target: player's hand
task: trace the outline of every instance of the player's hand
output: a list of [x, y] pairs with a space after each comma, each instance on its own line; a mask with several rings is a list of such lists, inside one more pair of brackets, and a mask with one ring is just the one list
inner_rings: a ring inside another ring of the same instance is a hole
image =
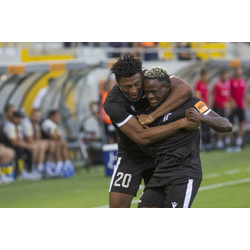
[[198, 112], [198, 111], [193, 108], [190, 108], [186, 110], [185, 114], [188, 121], [197, 122], [201, 122], [203, 118], [203, 115]]
[[183, 127], [185, 130], [194, 131], [200, 130], [200, 123], [198, 122], [188, 121], [187, 118], [183, 118], [181, 119], [183, 123]]
[[151, 124], [154, 120], [151, 114], [147, 115], [148, 114], [141, 114], [140, 116], [139, 114], [138, 121], [142, 126], [144, 125]]

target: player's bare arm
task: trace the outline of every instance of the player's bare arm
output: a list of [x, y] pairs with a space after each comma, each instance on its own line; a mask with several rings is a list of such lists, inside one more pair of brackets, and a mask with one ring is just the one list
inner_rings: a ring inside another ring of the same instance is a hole
[[128, 122], [121, 126], [120, 129], [123, 133], [127, 135], [131, 139], [138, 144], [145, 145], [147, 145], [168, 137], [176, 133], [181, 129], [197, 130], [199, 126], [200, 125], [196, 122], [190, 122], [185, 118], [176, 121], [169, 124], [164, 125], [151, 128], [145, 129], [140, 125], [135, 117], [131, 117]]
[[212, 127], [215, 131], [223, 133], [227, 133], [232, 131], [232, 125], [228, 120], [228, 119], [221, 117], [211, 110], [207, 115], [204, 115], [200, 113], [195, 109], [193, 108], [191, 108], [186, 110], [186, 117], [188, 121], [199, 122], [203, 122], [207, 124], [208, 126]]
[[167, 99], [153, 112], [151, 114], [147, 115], [144, 114], [140, 115], [138, 119], [140, 124], [143, 125], [149, 124], [159, 117], [169, 112], [183, 104], [186, 101], [193, 95], [193, 92], [191, 87], [189, 83], [186, 82], [180, 78], [175, 76], [172, 76], [170, 82], [171, 80], [170, 89], [171, 87], [171, 92]]

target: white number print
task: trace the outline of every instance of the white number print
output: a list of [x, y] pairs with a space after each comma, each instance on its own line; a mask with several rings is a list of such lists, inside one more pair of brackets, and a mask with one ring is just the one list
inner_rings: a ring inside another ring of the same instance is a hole
[[[117, 173], [118, 179], [115, 181], [114, 186], [121, 186], [122, 184], [122, 187], [127, 188], [128, 188], [132, 177], [132, 175], [127, 173], [126, 172], [125, 176], [123, 172], [119, 172]], [[122, 180], [122, 181], [120, 184], [119, 182]]]

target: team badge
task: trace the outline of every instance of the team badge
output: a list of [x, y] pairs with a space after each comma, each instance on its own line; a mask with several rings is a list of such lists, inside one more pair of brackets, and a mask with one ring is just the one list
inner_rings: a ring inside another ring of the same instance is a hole
[[205, 112], [209, 109], [205, 103], [201, 101], [200, 101], [194, 105], [197, 110], [201, 113], [203, 114]]

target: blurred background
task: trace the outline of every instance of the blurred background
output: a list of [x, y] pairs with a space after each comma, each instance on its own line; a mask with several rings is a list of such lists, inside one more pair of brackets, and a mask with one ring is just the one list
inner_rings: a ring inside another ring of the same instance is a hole
[[[76, 174], [83, 169], [88, 173], [92, 167], [101, 165], [104, 175], [109, 177], [112, 173], [116, 154], [116, 136], [108, 134], [105, 125], [110, 124], [102, 109], [105, 95], [115, 82], [109, 72], [112, 65], [119, 57], [127, 53], [132, 54], [143, 61], [143, 67], [146, 69], [152, 66], [161, 66], [166, 68], [170, 73], [180, 77], [192, 85], [194, 92], [198, 97], [197, 83], [202, 82], [208, 84], [208, 98], [207, 103], [212, 109], [214, 105], [214, 86], [221, 78], [222, 71], [227, 72], [226, 81], [233, 77], [236, 68], [241, 68], [240, 78], [244, 79], [247, 83], [250, 79], [250, 43], [214, 42], [29, 42], [0, 42], [0, 103], [1, 127], [4, 122], [5, 116], [5, 106], [14, 105], [16, 109], [21, 111], [25, 117], [30, 117], [32, 110], [38, 107], [41, 111], [41, 122], [47, 118], [49, 110], [58, 110], [61, 116], [60, 123], [67, 146], [69, 157], [76, 169]], [[209, 151], [228, 153], [244, 150], [250, 142], [250, 90], [249, 85], [246, 90], [244, 110], [245, 118], [242, 124], [243, 136], [240, 145], [236, 143], [241, 123], [236, 118], [230, 144], [226, 146], [226, 139], [219, 136], [212, 131], [205, 132], [209, 137], [209, 141], [201, 141], [201, 148], [203, 152]], [[104, 147], [109, 144], [113, 145], [107, 148], [109, 155], [105, 164]], [[38, 98], [40, 90], [46, 90], [46, 94]], [[202, 72], [206, 72], [206, 78], [202, 79]], [[230, 112], [225, 106], [225, 116]], [[112, 159], [111, 167], [108, 165]]]

